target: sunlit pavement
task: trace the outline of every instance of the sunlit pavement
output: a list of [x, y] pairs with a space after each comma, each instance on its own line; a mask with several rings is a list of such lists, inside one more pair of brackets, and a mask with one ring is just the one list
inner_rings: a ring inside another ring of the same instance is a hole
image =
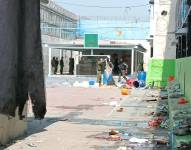
[[[29, 128], [26, 136], [17, 140], [8, 147], [7, 150], [79, 150], [122, 150], [131, 149], [130, 143], [126, 140], [111, 141], [101, 138], [97, 138], [108, 134], [111, 129], [125, 129], [129, 136], [141, 138], [148, 138], [151, 142], [155, 132], [155, 130], [148, 127], [147, 123], [151, 117], [147, 115], [155, 110], [157, 103], [152, 102], [150, 103], [143, 101], [146, 91], [144, 90], [133, 90], [131, 96], [122, 96], [119, 88], [72, 88], [59, 86], [60, 87], [47, 88], [47, 107], [48, 111], [45, 119], [41, 121], [35, 121], [31, 116], [31, 112], [29, 112]], [[141, 146], [140, 145], [136, 148], [142, 150], [153, 149], [153, 143]], [[123, 112], [116, 112], [119, 107], [123, 108]]]

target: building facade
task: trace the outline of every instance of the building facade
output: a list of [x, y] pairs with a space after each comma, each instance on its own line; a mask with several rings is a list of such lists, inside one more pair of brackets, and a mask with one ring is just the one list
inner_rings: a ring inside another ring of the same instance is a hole
[[176, 66], [175, 71], [176, 79], [180, 82], [181, 88], [186, 97], [186, 98], [190, 99], [191, 97], [191, 91], [190, 93], [191, 85], [191, 77], [190, 79], [191, 71], [190, 67], [191, 65], [191, 1], [189, 0], [178, 0], [177, 5], [177, 9], [176, 28], [176, 36], [177, 40], [176, 55]]
[[67, 40], [71, 40], [76, 39], [77, 21], [78, 19], [76, 15], [66, 10], [62, 7], [58, 5], [52, 1], [49, 1], [49, 3], [41, 3], [41, 31], [43, 35], [47, 35], [63, 39]]
[[[44, 65], [44, 71], [46, 75], [48, 75], [49, 61], [49, 54], [50, 56], [48, 49], [45, 45], [46, 44], [51, 43], [64, 43], [68, 41], [76, 40], [77, 36], [77, 30], [78, 16], [71, 12], [65, 9], [61, 6], [50, 0], [47, 3], [41, 2], [41, 30], [43, 47]], [[53, 57], [57, 57], [60, 61], [61, 57], [64, 57], [64, 72], [67, 73], [69, 72], [69, 62], [70, 58], [74, 56], [74, 52], [67, 50], [58, 49], [54, 49], [51, 53], [52, 58]], [[59, 68], [58, 71], [59, 73]]]
[[[140, 55], [145, 58], [139, 60], [145, 63], [144, 67], [146, 71], [147, 69], [147, 65], [148, 61], [147, 61], [150, 56], [150, 46], [147, 40], [149, 38], [150, 24], [149, 19], [148, 21], [134, 20], [130, 20], [126, 17], [122, 17], [102, 16], [82, 16], [79, 18], [78, 27], [78, 38], [83, 39], [84, 39], [84, 35], [89, 33], [98, 34], [99, 40], [102, 41], [109, 41], [111, 45], [115, 45], [117, 43], [123, 43], [123, 42], [127, 44], [142, 45], [147, 51], [143, 54]], [[120, 49], [116, 49], [109, 53], [108, 52], [108, 51], [103, 50], [101, 53], [104, 54], [110, 54], [115, 56], [117, 53], [119, 57], [121, 57], [121, 53]], [[128, 58], [131, 56], [131, 52], [127, 51], [123, 51], [123, 55], [122, 56], [128, 55], [127, 62], [130, 67], [131, 65], [131, 58]], [[100, 54], [100, 49], [97, 53], [96, 50], [94, 53], [98, 55], [99, 54]], [[133, 70], [136, 70], [136, 66], [135, 69]]]
[[168, 77], [175, 74], [175, 69], [176, 49], [176, 33], [175, 35], [176, 29], [176, 1], [178, 0], [151, 0], [150, 2], [153, 6], [153, 13], [152, 28], [151, 26], [153, 40], [151, 40], [153, 48], [152, 58], [149, 61], [149, 63], [147, 81], [148, 84], [156, 84], [159, 86], [165, 86], [167, 83]]
[[165, 0], [161, 1], [157, 0], [151, 0], [153, 6], [154, 12], [153, 23], [152, 28], [152, 32], [153, 41], [151, 40], [153, 44], [153, 56], [151, 60], [150, 58], [149, 64], [149, 68], [147, 82], [149, 84], [154, 82], [160, 86], [165, 86], [167, 83], [168, 77], [172, 75], [176, 77], [176, 78], [180, 83], [182, 89], [186, 97], [190, 99], [191, 97], [190, 91], [191, 85], [191, 81], [190, 77], [191, 71], [190, 72], [191, 60], [191, 4], [191, 0]]
[[127, 19], [129, 18], [123, 17], [98, 17], [100, 16], [94, 17], [89, 16], [83, 17], [83, 16], [79, 18], [78, 27], [78, 36], [81, 38], [83, 38], [85, 33], [95, 33], [99, 35], [99, 39], [102, 40], [145, 40], [148, 38], [150, 29], [149, 23], [149, 19], [148, 21], [141, 21], [137, 20], [131, 21]]

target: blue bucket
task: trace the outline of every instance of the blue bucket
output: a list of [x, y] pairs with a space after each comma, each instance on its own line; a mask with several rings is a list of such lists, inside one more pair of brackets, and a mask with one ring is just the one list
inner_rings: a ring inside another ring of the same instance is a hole
[[138, 80], [142, 81], [146, 81], [146, 72], [142, 71], [138, 73]]
[[89, 83], [90, 87], [91, 86], [95, 85], [95, 81], [94, 80], [90, 80]]

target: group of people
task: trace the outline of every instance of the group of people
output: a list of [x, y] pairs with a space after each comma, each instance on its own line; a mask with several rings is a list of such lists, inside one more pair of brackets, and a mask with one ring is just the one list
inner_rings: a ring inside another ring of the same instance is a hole
[[58, 57], [53, 57], [51, 61], [51, 63], [52, 69], [54, 74], [57, 74], [58, 70], [58, 66], [60, 66], [60, 74], [63, 74], [64, 65], [64, 61], [62, 56], [60, 60], [59, 61]]
[[[114, 79], [113, 78], [113, 74], [114, 66], [110, 60], [109, 59], [105, 59], [105, 61], [102, 57], [99, 61], [98, 59], [97, 66], [97, 81], [101, 87], [102, 83], [107, 85], [115, 85]], [[118, 66], [119, 70], [118, 72], [119, 74], [118, 82], [122, 81], [121, 80], [121, 76], [122, 77], [126, 80], [127, 80], [126, 76], [128, 73], [128, 66], [126, 62], [124, 62], [121, 58]]]

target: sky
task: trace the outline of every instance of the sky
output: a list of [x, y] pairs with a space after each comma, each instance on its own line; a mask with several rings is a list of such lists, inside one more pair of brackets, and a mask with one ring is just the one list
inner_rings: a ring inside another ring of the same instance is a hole
[[[149, 19], [149, 6], [147, 5], [149, 2], [149, 0], [53, 0], [56, 2], [61, 5], [66, 9], [73, 12], [78, 15], [81, 16], [112, 16], [125, 17], [129, 19], [129, 20], [148, 21]], [[137, 6], [140, 5], [146, 5], [148, 6], [136, 7], [128, 7], [131, 6]], [[91, 7], [93, 6], [98, 6], [105, 7], [103, 8]], [[89, 7], [82, 7], [82, 5], [84, 6], [84, 5]], [[112, 8], [114, 7], [120, 7], [118, 8]], [[106, 7], [111, 7], [109, 8], [104, 8]]]

